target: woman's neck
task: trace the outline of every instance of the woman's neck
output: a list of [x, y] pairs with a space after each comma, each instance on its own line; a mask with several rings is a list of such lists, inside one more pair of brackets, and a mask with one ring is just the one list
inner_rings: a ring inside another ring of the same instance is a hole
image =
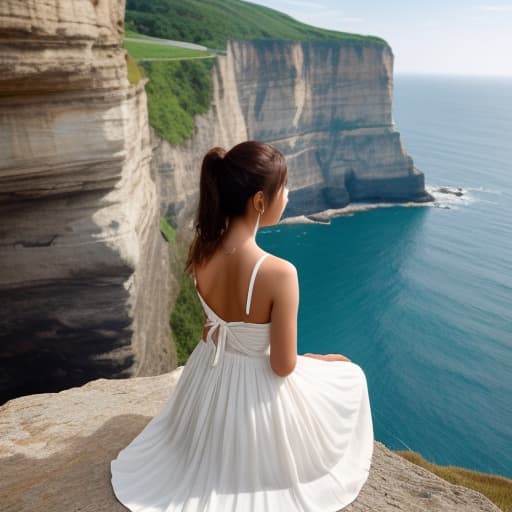
[[224, 252], [229, 252], [234, 249], [239, 252], [242, 248], [247, 249], [251, 247], [251, 245], [256, 246], [256, 241], [254, 235], [254, 227], [250, 226], [245, 218], [235, 218], [230, 221], [228, 227], [221, 238], [221, 247], [223, 247]]

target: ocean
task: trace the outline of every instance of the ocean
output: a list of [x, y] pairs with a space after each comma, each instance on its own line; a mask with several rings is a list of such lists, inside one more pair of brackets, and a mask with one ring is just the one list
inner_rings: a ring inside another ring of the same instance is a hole
[[[394, 82], [393, 118], [406, 150], [425, 175], [426, 188], [437, 199], [433, 205], [409, 207], [393, 205], [333, 218], [330, 224], [282, 224], [260, 229], [256, 239], [262, 248], [293, 262], [298, 269], [300, 288], [298, 352], [343, 353], [362, 367], [367, 377], [375, 436], [389, 448], [419, 451], [428, 461], [512, 477], [512, 78], [486, 77], [461, 77], [396, 74]], [[463, 194], [440, 193], [439, 187]]]

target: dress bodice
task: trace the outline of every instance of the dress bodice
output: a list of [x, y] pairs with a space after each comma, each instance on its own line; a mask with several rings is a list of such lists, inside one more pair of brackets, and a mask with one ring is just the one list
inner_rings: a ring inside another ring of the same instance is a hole
[[[196, 291], [205, 311], [208, 320], [206, 325], [210, 327], [207, 336], [207, 342], [212, 342], [215, 346], [215, 351], [211, 365], [215, 366], [224, 351], [241, 354], [252, 357], [264, 356], [270, 353], [270, 330], [271, 322], [263, 323], [259, 323], [240, 321], [225, 321], [218, 315], [214, 311], [206, 302], [197, 289], [197, 280], [194, 275], [194, 280], [196, 287]], [[249, 286], [246, 307], [246, 315], [249, 315], [253, 287], [256, 273], [263, 260], [269, 253], [265, 253], [258, 260], [253, 269]], [[218, 330], [217, 343], [214, 343], [212, 335]]]

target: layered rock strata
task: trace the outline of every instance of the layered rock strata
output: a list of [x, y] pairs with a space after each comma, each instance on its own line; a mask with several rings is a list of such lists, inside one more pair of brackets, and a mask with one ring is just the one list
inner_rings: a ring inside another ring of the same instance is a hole
[[[340, 208], [355, 200], [371, 200], [424, 201], [432, 198], [425, 192], [423, 173], [415, 167], [412, 158], [406, 153], [392, 119], [393, 71], [393, 55], [389, 46], [376, 43], [342, 41], [320, 42], [244, 41], [228, 43], [227, 56], [218, 57], [214, 75], [214, 100], [209, 113], [197, 117], [196, 131], [192, 140], [173, 148], [163, 141], [157, 153], [160, 173], [173, 184], [162, 197], [161, 211], [173, 213], [183, 222], [189, 219], [197, 194], [201, 157], [208, 148], [214, 145], [231, 146], [245, 139], [254, 139], [270, 142], [282, 150], [289, 159], [290, 200], [284, 216], [309, 214], [331, 208]], [[174, 186], [178, 180], [187, 182]]]
[[97, 378], [156, 374], [174, 367], [168, 334], [169, 289], [168, 247], [159, 233], [159, 177], [150, 174], [151, 151], [144, 80], [133, 86], [128, 82], [123, 37], [124, 3], [116, 0], [36, 1], [4, 0], [0, 6], [0, 195], [0, 403], [15, 396], [46, 391], [56, 391]]

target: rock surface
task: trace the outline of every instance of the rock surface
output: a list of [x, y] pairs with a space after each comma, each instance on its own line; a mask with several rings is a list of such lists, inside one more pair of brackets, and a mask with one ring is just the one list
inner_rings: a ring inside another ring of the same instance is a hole
[[225, 57], [218, 56], [214, 71], [214, 98], [209, 112], [196, 118], [196, 129], [193, 139], [173, 147], [161, 140], [155, 158], [164, 183], [171, 183], [162, 195], [161, 211], [177, 216], [179, 226], [190, 223], [197, 198], [201, 160], [206, 150], [215, 145], [230, 146], [247, 139], [255, 139], [269, 142], [281, 149], [288, 158], [290, 199], [283, 217], [309, 214], [332, 208], [340, 208], [355, 200], [376, 200], [423, 201], [432, 199], [425, 191], [423, 173], [415, 167], [412, 158], [406, 153], [392, 119], [393, 73], [393, 55], [388, 45], [342, 41], [320, 42], [230, 41]]
[[150, 174], [151, 151], [144, 80], [133, 86], [128, 82], [123, 39], [124, 2], [116, 0], [3, 0], [0, 4], [0, 155], [0, 339], [0, 403], [12, 397], [44, 391], [56, 391], [100, 377], [155, 375], [176, 367], [169, 340], [168, 323], [169, 307], [168, 248], [159, 231], [159, 176]]
[[[56, 512], [87, 511], [94, 512], [127, 510], [115, 499], [110, 482], [110, 462], [144, 427], [152, 417], [156, 415], [171, 395], [184, 367], [179, 367], [173, 371], [156, 377], [143, 377], [128, 379], [98, 379], [82, 386], [55, 393], [31, 395], [12, 400], [0, 407], [0, 504], [3, 512], [38, 512], [45, 510]], [[465, 487], [453, 485], [394, 453], [376, 440], [370, 475], [357, 499], [343, 510], [349, 512], [500, 512], [499, 508], [481, 494]]]

